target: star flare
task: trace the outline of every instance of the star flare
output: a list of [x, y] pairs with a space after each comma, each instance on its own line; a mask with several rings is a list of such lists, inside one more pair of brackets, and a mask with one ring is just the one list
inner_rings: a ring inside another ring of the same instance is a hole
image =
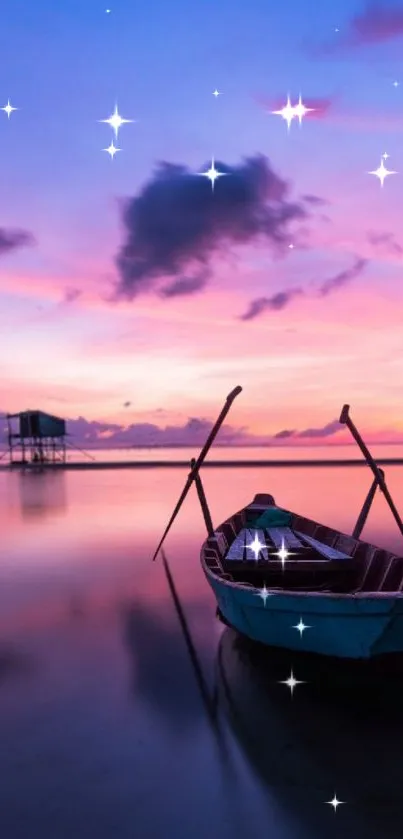
[[98, 121], [101, 122], [106, 123], [110, 125], [114, 131], [116, 139], [118, 136], [118, 132], [120, 128], [123, 124], [131, 123], [135, 122], [134, 120], [122, 118], [118, 112], [118, 107], [116, 104], [114, 112], [108, 119], [100, 120]]
[[263, 600], [264, 606], [266, 606], [266, 602], [268, 598], [272, 596], [272, 593], [267, 590], [265, 583], [259, 592], [258, 591], [258, 596]]
[[254, 538], [253, 542], [248, 545], [246, 545], [246, 547], [254, 552], [255, 556], [255, 560], [258, 560], [259, 555], [260, 551], [266, 547], [264, 543], [263, 545], [260, 541], [257, 533], [256, 532]]
[[336, 811], [338, 806], [341, 804], [345, 803], [345, 802], [338, 800], [335, 792], [333, 799], [330, 801], [324, 802], [326, 803], [332, 806], [333, 806], [335, 813]]
[[18, 110], [18, 108], [12, 106], [9, 99], [8, 100], [7, 105], [1, 108], [7, 115], [9, 120], [12, 112]]
[[287, 96], [287, 101], [285, 106], [279, 110], [274, 111], [270, 112], [274, 115], [280, 115], [287, 123], [288, 130], [290, 130], [290, 126], [292, 121], [296, 116], [295, 107], [291, 105], [290, 95]]
[[298, 624], [293, 626], [292, 628], [294, 628], [300, 632], [300, 636], [302, 637], [302, 635], [305, 629], [312, 628], [309, 626], [304, 624], [304, 623], [301, 616], [299, 623]]
[[289, 552], [285, 545], [284, 539], [282, 539], [282, 542], [281, 547], [278, 551], [274, 552], [274, 556], [278, 557], [281, 563], [283, 570], [285, 570], [285, 565], [288, 558], [295, 555], [294, 553]]
[[299, 123], [301, 126], [303, 117], [308, 113], [313, 111], [316, 109], [306, 107], [303, 103], [301, 97], [301, 93], [299, 96], [299, 100], [296, 106], [294, 106], [294, 112], [295, 116], [299, 119]]
[[109, 146], [109, 147], [103, 149], [103, 151], [107, 152], [110, 156], [112, 160], [113, 159], [116, 153], [122, 149], [119, 148], [114, 146], [113, 140]]
[[290, 677], [286, 680], [279, 682], [280, 684], [284, 684], [290, 688], [291, 694], [292, 696], [294, 690], [296, 686], [300, 684], [304, 684], [304, 682], [295, 679], [292, 669], [291, 672]]
[[216, 178], [217, 180], [221, 176], [225, 175], [228, 173], [219, 172], [215, 167], [214, 157], [212, 157], [212, 161], [210, 169], [205, 172], [196, 173], [199, 175], [207, 177], [210, 181], [212, 186], [212, 191], [214, 191], [214, 186]]
[[380, 166], [375, 170], [369, 172], [367, 173], [377, 177], [380, 181], [382, 188], [386, 177], [390, 175], [397, 174], [397, 172], [392, 170], [387, 169], [384, 164], [384, 159], [382, 155]]

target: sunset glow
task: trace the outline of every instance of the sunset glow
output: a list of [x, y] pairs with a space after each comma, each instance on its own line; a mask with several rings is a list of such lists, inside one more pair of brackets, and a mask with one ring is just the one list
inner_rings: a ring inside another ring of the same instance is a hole
[[[231, 444], [272, 442], [284, 444], [349, 443], [348, 433], [335, 425], [343, 404], [349, 401], [363, 433], [374, 442], [403, 442], [401, 379], [403, 287], [401, 281], [403, 246], [400, 230], [403, 166], [402, 90], [395, 81], [398, 41], [403, 29], [399, 15], [384, 17], [376, 5], [367, 10], [345, 0], [334, 14], [319, 5], [315, 12], [315, 36], [297, 0], [264, 12], [261, 4], [223, 3], [215, 13], [214, 32], [207, 13], [196, 26], [182, 0], [150, 9], [123, 3], [108, 11], [91, 1], [81, 13], [63, 3], [56, 35], [50, 39], [55, 5], [46, 0], [22, 16], [12, 5], [3, 11], [3, 25], [9, 33], [3, 47], [2, 102], [14, 104], [0, 118], [2, 192], [6, 198], [0, 230], [0, 413], [36, 408], [74, 420], [81, 418], [80, 434], [85, 441], [85, 422], [102, 424], [94, 433], [101, 445], [125, 439], [134, 443], [149, 440], [143, 425], [156, 426], [162, 442], [200, 440], [189, 420], [211, 424], [228, 392], [237, 384], [244, 386], [222, 433]], [[282, 120], [274, 117], [287, 99], [305, 110], [288, 134]], [[381, 187], [368, 175], [379, 163], [397, 173]], [[197, 175], [208, 171], [212, 161], [221, 176], [212, 184]], [[137, 119], [104, 119], [118, 100], [119, 112]], [[105, 155], [114, 139], [121, 153]], [[25, 55], [38, 56], [28, 67]]]

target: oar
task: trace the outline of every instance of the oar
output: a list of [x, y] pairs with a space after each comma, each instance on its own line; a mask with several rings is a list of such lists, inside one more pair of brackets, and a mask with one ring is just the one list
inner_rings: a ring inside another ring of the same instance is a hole
[[391, 496], [385, 481], [384, 474], [376, 463], [354, 424], [349, 415], [349, 411], [350, 405], [344, 405], [341, 413], [339, 422], [347, 426], [363, 454], [388, 504], [401, 533], [403, 534], [403, 523]]
[[153, 557], [154, 562], [176, 517], [202, 464], [205, 459], [210, 448], [222, 424], [230, 409], [233, 402], [242, 390], [242, 386], [237, 386], [227, 397], [224, 406], [203, 447], [188, 477], [184, 488], [158, 546]]

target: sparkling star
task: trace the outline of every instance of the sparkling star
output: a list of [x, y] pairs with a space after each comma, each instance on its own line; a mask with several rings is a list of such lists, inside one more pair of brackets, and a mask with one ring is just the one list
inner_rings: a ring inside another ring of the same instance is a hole
[[275, 111], [270, 112], [274, 115], [280, 115], [287, 123], [288, 131], [292, 121], [296, 115], [294, 106], [291, 105], [290, 97], [288, 94], [286, 105], [282, 109]]
[[335, 28], [335, 30], [334, 30], [336, 33], [339, 32], [339, 28]]
[[212, 95], [216, 96], [214, 97], [216, 98], [220, 95], [222, 95], [221, 92], [216, 89], [214, 90]]
[[113, 159], [116, 153], [122, 149], [115, 147], [113, 141], [112, 141], [108, 148], [102, 149], [110, 155], [111, 159]]
[[295, 246], [291, 243], [288, 245], [289, 249], [293, 249], [294, 247]]
[[292, 696], [295, 687], [300, 684], [304, 684], [304, 682], [295, 679], [292, 669], [291, 672], [290, 677], [286, 680], [279, 682], [280, 684], [284, 684], [290, 688], [291, 694]]
[[393, 83], [393, 85], [396, 89], [399, 85], [399, 83], [396, 79]]
[[255, 559], [257, 560], [260, 552], [264, 547], [265, 549], [265, 544], [262, 544], [259, 539], [257, 534], [256, 532], [254, 538], [253, 542], [246, 546], [249, 549], [253, 551], [255, 555]]
[[388, 153], [384, 153], [382, 156], [382, 158], [386, 160], [390, 155]]
[[282, 542], [281, 547], [278, 551], [274, 553], [274, 556], [276, 556], [280, 559], [283, 570], [285, 569], [286, 560], [291, 556], [296, 555], [290, 552], [289, 552], [285, 545], [284, 539], [282, 539]]
[[10, 100], [8, 99], [7, 105], [1, 108], [7, 115], [9, 119], [12, 112], [17, 110], [19, 109], [14, 107], [10, 104]]
[[316, 109], [310, 108], [308, 108], [302, 103], [301, 94], [300, 94], [298, 103], [293, 108], [295, 116], [298, 117], [300, 126], [302, 123], [302, 119], [306, 114], [315, 110]]
[[212, 191], [214, 191], [214, 186], [215, 180], [222, 176], [228, 174], [219, 171], [215, 169], [214, 157], [213, 156], [210, 169], [204, 172], [196, 174], [207, 177], [210, 181], [212, 186]]
[[258, 596], [263, 600], [264, 606], [266, 606], [266, 602], [268, 598], [272, 596], [272, 593], [267, 590], [265, 583], [262, 588], [258, 593]]
[[335, 813], [336, 811], [338, 806], [341, 804], [345, 803], [345, 802], [338, 800], [335, 792], [333, 799], [330, 801], [324, 802], [333, 806]]
[[301, 616], [299, 623], [298, 624], [293, 626], [292, 628], [294, 628], [300, 632], [301, 638], [303, 633], [303, 632], [305, 629], [312, 628], [309, 626], [304, 624], [304, 623]]
[[106, 14], [110, 14], [111, 10], [110, 9], [106, 9], [105, 12]]
[[384, 164], [384, 160], [382, 156], [380, 165], [377, 170], [372, 171], [368, 172], [368, 173], [377, 177], [380, 181], [382, 187], [387, 176], [398, 173], [392, 170], [387, 170]]
[[131, 123], [135, 120], [125, 119], [120, 116], [118, 112], [118, 107], [119, 106], [115, 105], [115, 109], [113, 114], [107, 119], [98, 121], [109, 124], [114, 131], [116, 139], [117, 138], [119, 129], [124, 124]]

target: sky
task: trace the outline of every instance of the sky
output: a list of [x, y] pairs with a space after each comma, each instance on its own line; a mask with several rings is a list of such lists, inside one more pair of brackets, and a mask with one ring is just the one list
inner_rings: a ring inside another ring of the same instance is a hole
[[[68, 418], [81, 440], [192, 443], [215, 419], [228, 392], [239, 383], [244, 388], [222, 433], [227, 442], [341, 442], [347, 438], [336, 421], [344, 402], [349, 402], [364, 434], [378, 442], [403, 442], [401, 379], [403, 360], [402, 310], [403, 110], [403, 2], [341, 0], [336, 4], [294, 0], [272, 5], [265, 0], [192, 0], [135, 4], [126, 0], [37, 0], [14, 0], [2, 10], [0, 104], [17, 110], [0, 112], [0, 411], [39, 409]], [[280, 113], [288, 98], [311, 109], [289, 126]], [[116, 135], [107, 120], [116, 108], [125, 122]], [[381, 164], [394, 173], [381, 180], [372, 174]], [[210, 169], [221, 173], [214, 183], [201, 175]], [[109, 154], [111, 141], [119, 151]]]

